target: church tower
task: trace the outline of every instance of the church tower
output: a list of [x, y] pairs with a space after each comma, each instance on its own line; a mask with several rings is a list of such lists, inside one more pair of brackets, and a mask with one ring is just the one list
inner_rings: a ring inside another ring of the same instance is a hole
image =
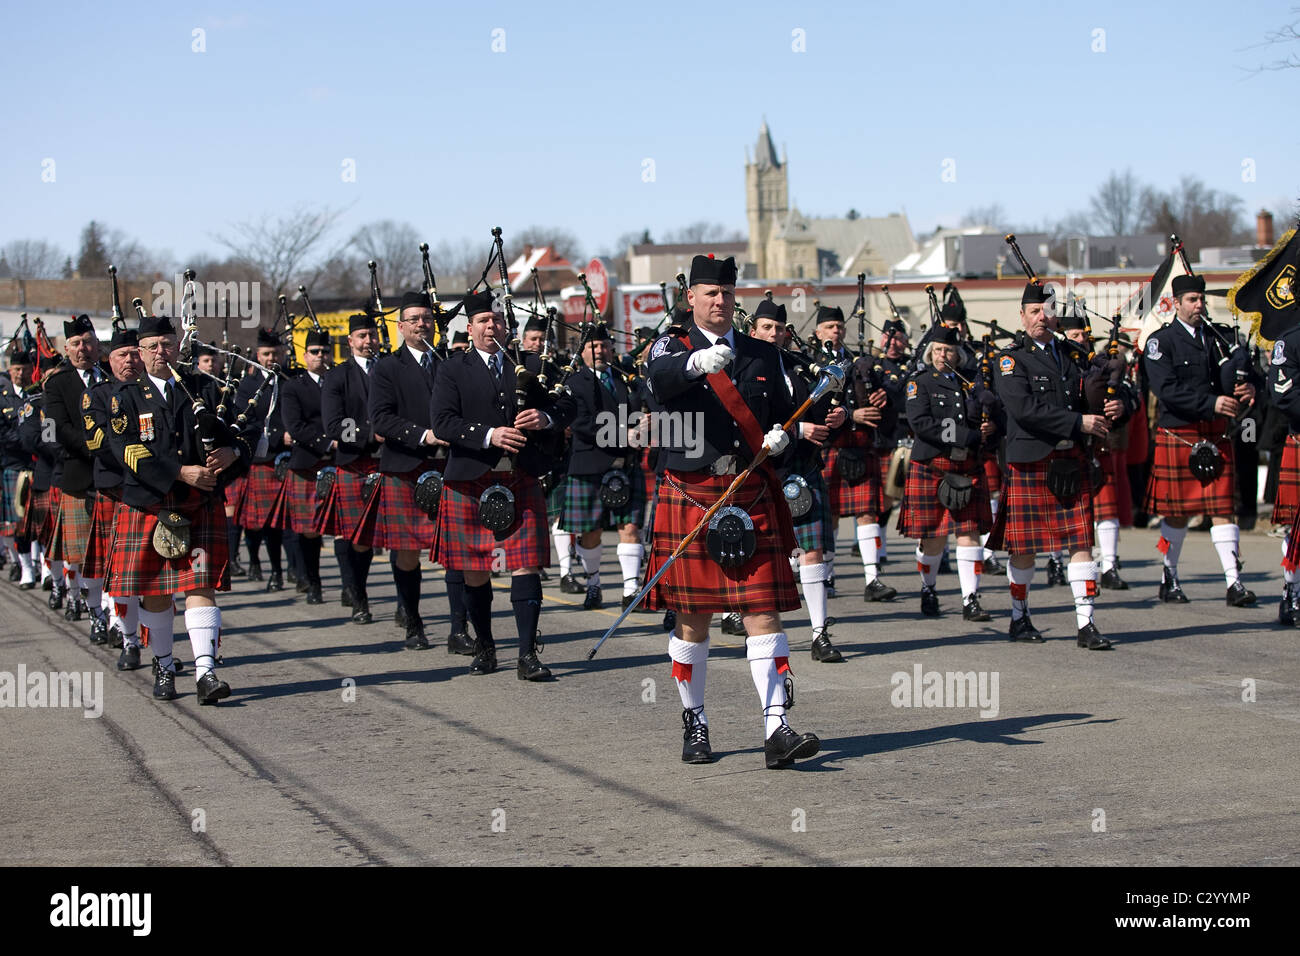
[[746, 169], [746, 202], [749, 232], [748, 260], [754, 263], [760, 278], [768, 275], [768, 240], [774, 223], [782, 220], [789, 213], [787, 164], [778, 159], [765, 119], [760, 128], [752, 159], [747, 156]]

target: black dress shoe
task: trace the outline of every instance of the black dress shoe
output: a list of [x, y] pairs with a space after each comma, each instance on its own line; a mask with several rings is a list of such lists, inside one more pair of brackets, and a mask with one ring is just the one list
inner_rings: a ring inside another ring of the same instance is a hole
[[366, 600], [362, 599], [354, 603], [351, 618], [352, 623], [362, 625], [373, 623], [373, 619]]
[[228, 561], [229, 572], [232, 577], [245, 577], [248, 573], [247, 569], [242, 565], [236, 557], [231, 556]]
[[539, 575], [540, 579], [543, 584], [549, 582], [550, 578], [548, 571], [544, 568], [539, 569]]
[[1253, 606], [1256, 602], [1256, 596], [1254, 592], [1247, 589], [1238, 581], [1227, 588], [1225, 601], [1227, 606], [1236, 607], [1246, 607]]
[[29, 582], [21, 583], [18, 585], [20, 590], [31, 590], [36, 587], [36, 583], [34, 580]]
[[995, 554], [990, 554], [987, 558], [983, 559], [983, 573], [987, 575], [1005, 575], [1005, 567]]
[[50, 596], [46, 601], [51, 610], [57, 610], [63, 608], [65, 597], [65, 591], [61, 588], [52, 588], [50, 592]]
[[494, 644], [488, 644], [476, 643], [476, 652], [469, 669], [469, 674], [477, 676], [486, 675], [495, 672], [497, 668], [497, 662]]
[[250, 561], [247, 572], [247, 579], [250, 581], [263, 581], [263, 573], [260, 561]]
[[76, 595], [70, 595], [66, 600], [64, 611], [64, 617], [66, 621], [79, 621], [82, 616], [82, 611], [83, 603]]
[[299, 580], [299, 576], [293, 566], [291, 564], [286, 573], [286, 578], [289, 583], [296, 584]]
[[267, 580], [265, 592], [278, 592], [284, 589], [283, 581], [281, 573], [272, 571]]
[[562, 593], [581, 594], [585, 592], [585, 588], [577, 582], [573, 574], [568, 574], [561, 577], [560, 588]]
[[720, 628], [721, 633], [725, 634], [738, 636], [745, 635], [745, 630], [742, 615], [738, 612], [731, 612], [723, 616]]
[[662, 630], [666, 633], [674, 631], [676, 626], [676, 614], [675, 610], [669, 609], [664, 612], [664, 616], [661, 625]]
[[963, 604], [963, 619], [967, 621], [978, 622], [986, 622], [991, 620], [991, 615], [983, 609], [980, 603], [978, 592], [970, 595]]
[[197, 681], [196, 690], [200, 705], [212, 705], [229, 696], [231, 692], [229, 685], [225, 682], [219, 679], [213, 671], [210, 671]]
[[1112, 568], [1102, 573], [1100, 581], [1102, 589], [1109, 590], [1129, 590], [1129, 585], [1120, 576], [1117, 568]]
[[[621, 602], [621, 610], [626, 610], [636, 598], [637, 593], [623, 595]], [[633, 613], [653, 613], [646, 605], [646, 603], [643, 599], [636, 607]]]
[[1284, 626], [1293, 627], [1300, 623], [1300, 587], [1292, 584], [1285, 584], [1279, 607], [1278, 624]]
[[300, 578], [295, 582], [295, 589], [297, 593], [308, 593], [311, 587], [310, 583], [304, 578]]
[[405, 645], [406, 649], [415, 650], [429, 649], [430, 645], [425, 635], [422, 622], [418, 619], [412, 619], [407, 623]]
[[140, 650], [139, 646], [129, 645], [123, 648], [116, 665], [119, 671], [128, 671], [137, 669], [141, 666], [140, 655]]
[[1047, 563], [1047, 586], [1052, 586], [1065, 585], [1067, 582], [1063, 564], [1060, 560], [1055, 557], [1050, 557]]
[[[173, 672], [177, 675], [183, 674], [185, 669], [183, 661], [174, 657], [173, 660]], [[218, 658], [219, 663], [222, 658]]]
[[812, 734], [798, 734], [784, 722], [765, 742], [765, 757], [767, 769], [780, 769], [791, 765], [794, 760], [811, 757], [817, 754], [820, 748], [819, 738]]
[[811, 648], [811, 656], [813, 660], [826, 663], [832, 663], [843, 662], [844, 658], [841, 653], [832, 643], [829, 628], [835, 620], [828, 618], [825, 626], [813, 630], [814, 637]]
[[932, 617], [936, 617], [940, 615], [940, 609], [939, 602], [935, 588], [930, 586], [923, 586], [921, 592], [921, 613], [925, 616]]
[[408, 618], [404, 607], [400, 603], [395, 610], [393, 619], [396, 626], [405, 629], [408, 621]]
[[109, 647], [116, 649], [123, 648], [125, 643], [123, 630], [119, 624], [114, 624], [108, 628], [107, 637]]
[[453, 630], [448, 639], [448, 653], [466, 656], [474, 656], [476, 647], [475, 641], [468, 634], [463, 622], [458, 628], [453, 625]]
[[682, 761], [691, 764], [704, 764], [713, 762], [714, 758], [711, 749], [707, 725], [701, 722], [693, 709], [688, 708], [683, 710], [683, 740]]
[[16, 582], [20, 580], [22, 571], [21, 566], [18, 562], [14, 562], [9, 569], [9, 581]]
[[552, 672], [543, 665], [535, 652], [530, 653], [518, 659], [517, 668], [517, 679], [535, 682], [548, 681], [552, 679]]
[[165, 700], [174, 700], [178, 697], [175, 687], [175, 675], [170, 671], [160, 669], [156, 656], [154, 662], [154, 682], [153, 695], [156, 699]]
[[1179, 584], [1176, 571], [1167, 566], [1163, 568], [1162, 581], [1159, 587], [1158, 595], [1160, 600], [1167, 603], [1176, 603], [1185, 604], [1190, 602], [1183, 592]]
[[893, 600], [897, 595], [897, 589], [886, 585], [877, 578], [865, 586], [864, 597], [865, 602], [876, 602]]
[[1112, 643], [1100, 633], [1094, 623], [1090, 622], [1084, 627], [1078, 629], [1078, 646], [1092, 650], [1107, 650], [1112, 648]]
[[109, 642], [108, 629], [108, 616], [103, 610], [97, 609], [91, 612], [92, 622], [89, 635], [90, 644], [105, 645]]
[[306, 594], [305, 603], [311, 605], [319, 605], [324, 603], [320, 586], [309, 586]]
[[601, 609], [603, 606], [603, 596], [600, 586], [596, 584], [590, 584], [587, 588], [583, 607], [587, 610]]
[[344, 607], [353, 607], [355, 603], [354, 594], [351, 588], [345, 586], [340, 593], [340, 604]]
[[1042, 635], [1033, 625], [1028, 612], [1022, 618], [1011, 620], [1009, 635], [1009, 639], [1014, 642], [1037, 643], [1045, 643]]
[[835, 577], [832, 575], [825, 579], [825, 591], [827, 599], [831, 599], [837, 597], [835, 586]]
[[41, 585], [42, 590], [47, 591], [53, 591], [53, 576], [43, 578]]

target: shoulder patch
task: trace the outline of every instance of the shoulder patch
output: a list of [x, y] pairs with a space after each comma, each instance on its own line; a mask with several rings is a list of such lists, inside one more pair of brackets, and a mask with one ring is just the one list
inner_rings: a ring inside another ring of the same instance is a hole
[[83, 419], [84, 426], [86, 431], [91, 432], [95, 430], [97, 426], [92, 416], [84, 414]]
[[1272, 353], [1271, 364], [1276, 365], [1281, 365], [1285, 363], [1284, 342], [1280, 339], [1275, 342]]
[[913, 381], [907, 383], [906, 395], [908, 399], [916, 398], [917, 393], [917, 384]]
[[119, 399], [116, 394], [111, 397], [110, 407], [111, 405], [111, 414], [116, 415], [120, 412], [121, 404]]
[[83, 393], [82, 398], [82, 406], [83, 410], [89, 409], [91, 404], [91, 399], [88, 391]]
[[999, 361], [999, 367], [1001, 374], [1006, 375], [1012, 374], [1015, 367], [1015, 359], [1008, 355], [1003, 355]]
[[669, 335], [662, 336], [652, 345], [649, 359], [653, 360], [658, 358], [665, 354], [673, 337]]
[[1152, 360], [1158, 360], [1162, 358], [1162, 354], [1159, 345], [1159, 340], [1153, 335], [1147, 339], [1146, 353], [1148, 358]]

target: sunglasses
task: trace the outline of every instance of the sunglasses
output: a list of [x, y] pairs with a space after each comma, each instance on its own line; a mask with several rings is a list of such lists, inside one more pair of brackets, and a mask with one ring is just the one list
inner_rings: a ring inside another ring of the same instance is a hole
[[316, 347], [305, 350], [307, 354], [316, 355], [324, 355], [329, 354], [327, 349], [323, 348], [314, 348]]

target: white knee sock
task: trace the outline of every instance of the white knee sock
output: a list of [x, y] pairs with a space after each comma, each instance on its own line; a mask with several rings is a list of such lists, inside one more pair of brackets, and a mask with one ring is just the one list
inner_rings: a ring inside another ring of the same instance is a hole
[[856, 525], [856, 533], [864, 567], [865, 583], [869, 584], [878, 578], [878, 549], [881, 539], [881, 529], [879, 524]]
[[1026, 615], [1028, 610], [1028, 595], [1030, 586], [1034, 577], [1035, 569], [1034, 565], [1021, 569], [1008, 562], [1007, 569], [1011, 598], [1011, 612], [1012, 620], [1018, 620]]
[[62, 560], [52, 560], [47, 561], [50, 575], [53, 579], [54, 588], [62, 588], [66, 587], [63, 564]]
[[570, 574], [572, 570], [572, 557], [571, 548], [574, 536], [557, 528], [551, 532], [559, 561], [560, 573], [562, 577]]
[[196, 680], [215, 669], [218, 637], [221, 625], [221, 611], [217, 606], [192, 608], [185, 611], [185, 622], [194, 656]]
[[824, 579], [825, 565], [820, 562], [812, 564], [800, 565], [799, 574], [805, 600], [808, 606], [811, 628], [815, 630], [825, 626], [827, 606], [826, 588]]
[[669, 655], [673, 663], [672, 674], [678, 688], [683, 708], [695, 710], [700, 722], [707, 725], [708, 721], [704, 711], [704, 697], [707, 673], [707, 662], [710, 643], [708, 639], [700, 643], [691, 643], [672, 636], [669, 641]]
[[174, 672], [175, 668], [172, 655], [174, 642], [173, 615], [170, 608], [160, 612], [153, 612], [140, 608], [139, 613], [140, 646], [148, 647], [163, 669]]
[[1221, 561], [1228, 588], [1239, 581], [1239, 573], [1237, 567], [1237, 555], [1239, 551], [1239, 527], [1235, 524], [1224, 524], [1211, 526], [1211, 538]]
[[1187, 531], [1186, 527], [1174, 528], [1162, 519], [1160, 530], [1160, 536], [1156, 548], [1164, 554], [1164, 566], [1176, 571], [1182, 547]]
[[963, 601], [971, 595], [978, 592], [982, 570], [984, 549], [979, 546], [959, 546], [956, 549], [958, 572]]
[[578, 544], [576, 550], [582, 566], [587, 575], [587, 582], [588, 586], [594, 585], [599, 586], [600, 582], [600, 568], [603, 546], [598, 544], [595, 548], [586, 548]]
[[644, 546], [638, 543], [621, 543], [617, 544], [617, 554], [622, 573], [623, 583], [623, 592], [625, 596], [635, 595], [638, 590]]
[[789, 672], [788, 658], [789, 654], [788, 639], [784, 632], [752, 636], [747, 639], [747, 657], [750, 663], [751, 675], [763, 706], [765, 733], [765, 739], [771, 736], [786, 720], [784, 675]]
[[1297, 580], [1297, 570], [1288, 568], [1285, 561], [1285, 557], [1290, 544], [1290, 535], [1289, 532], [1284, 538], [1281, 545], [1281, 551], [1284, 559], [1281, 565], [1283, 569], [1284, 579], [1287, 584], [1295, 584]]
[[87, 606], [92, 609], [101, 609], [103, 601], [103, 578], [82, 578], [82, 582], [85, 586], [87, 590]]
[[1116, 566], [1118, 554], [1119, 532], [1120, 527], [1118, 519], [1105, 519], [1096, 523], [1097, 536], [1100, 553], [1102, 572], [1112, 570]]
[[35, 583], [35, 570], [32, 555], [28, 552], [21, 552], [18, 556], [21, 569], [21, 574], [20, 583]]
[[1083, 628], [1093, 621], [1097, 568], [1096, 561], [1079, 562], [1071, 561], [1067, 567], [1067, 579], [1070, 583], [1074, 598], [1077, 626]]
[[934, 588], [937, 582], [938, 568], [942, 557], [941, 553], [930, 556], [925, 555], [918, 544], [916, 552], [917, 566], [918, 572], [921, 576], [923, 586]]

